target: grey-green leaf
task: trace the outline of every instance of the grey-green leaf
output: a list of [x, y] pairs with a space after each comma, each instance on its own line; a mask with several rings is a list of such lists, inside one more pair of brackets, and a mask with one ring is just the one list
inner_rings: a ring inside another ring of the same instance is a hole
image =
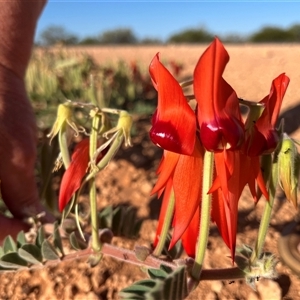
[[15, 242], [11, 236], [10, 235], [6, 237], [3, 243], [3, 249], [5, 254], [8, 253], [12, 252], [16, 252], [17, 251], [17, 247]]
[[76, 250], [80, 250], [80, 247], [78, 241], [74, 232], [72, 232], [69, 237], [70, 245], [71, 243], [72, 248]]
[[19, 256], [28, 262], [32, 264], [37, 264], [42, 265], [42, 263], [41, 263], [43, 259], [42, 256], [41, 251], [36, 245], [30, 244], [24, 244], [18, 251]]
[[64, 254], [62, 242], [61, 235], [60, 235], [58, 222], [56, 221], [54, 224], [54, 234], [53, 232], [54, 240], [54, 245], [56, 248], [56, 249], [60, 251], [63, 256]]
[[42, 245], [46, 237], [45, 234], [44, 228], [41, 226], [38, 230], [38, 232], [36, 240], [36, 245], [40, 248]]
[[20, 247], [25, 244], [26, 244], [26, 239], [24, 231], [23, 230], [19, 232], [17, 236], [17, 245]]
[[22, 268], [27, 267], [27, 262], [20, 257], [17, 252], [10, 252], [1, 257], [0, 264], [1, 267], [8, 269], [18, 269]]
[[60, 259], [58, 254], [54, 247], [53, 247], [49, 241], [45, 239], [42, 244], [41, 248], [42, 256], [47, 260], [55, 260]]
[[86, 248], [88, 246], [82, 241], [78, 240], [78, 238], [76, 236], [75, 232], [72, 232], [69, 237], [69, 240], [71, 245], [73, 249], [77, 250], [81, 250]]

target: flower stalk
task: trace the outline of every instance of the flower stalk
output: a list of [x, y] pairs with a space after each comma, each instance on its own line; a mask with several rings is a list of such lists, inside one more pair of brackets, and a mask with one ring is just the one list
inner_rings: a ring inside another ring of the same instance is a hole
[[[97, 206], [96, 188], [95, 181], [95, 176], [90, 179], [89, 184], [89, 189], [90, 203], [91, 213], [92, 235], [92, 248], [96, 253], [100, 251], [101, 249], [101, 243], [99, 239], [98, 230], [99, 232], [99, 226]], [[90, 161], [92, 160], [96, 151], [97, 147], [98, 132], [99, 132], [101, 122], [101, 114], [100, 116], [97, 109], [94, 110], [92, 114], [93, 116], [91, 133], [90, 137], [89, 152]]]
[[209, 232], [210, 220], [210, 213], [212, 196], [211, 193], [207, 194], [212, 184], [213, 178], [213, 172], [214, 156], [213, 152], [205, 151], [204, 155], [203, 174], [202, 200], [201, 205], [201, 209], [200, 226], [197, 244], [196, 247], [196, 255], [194, 263], [192, 270], [192, 277], [198, 281], [200, 280], [201, 273], [206, 250], [207, 246]]
[[250, 260], [251, 265], [255, 264], [255, 263], [261, 256], [267, 233], [268, 228], [270, 223], [271, 215], [275, 198], [276, 188], [278, 181], [278, 164], [276, 160], [271, 166], [272, 170], [271, 169], [271, 174], [269, 186], [269, 198], [268, 202], [266, 199], [266, 201], [262, 217], [260, 223], [259, 229], [255, 246], [251, 255]]
[[175, 203], [175, 198], [174, 191], [172, 191], [170, 197], [168, 204], [167, 210], [165, 216], [164, 221], [161, 232], [159, 238], [158, 243], [155, 249], [152, 254], [157, 257], [160, 256], [164, 248], [167, 237], [170, 227], [174, 211]]

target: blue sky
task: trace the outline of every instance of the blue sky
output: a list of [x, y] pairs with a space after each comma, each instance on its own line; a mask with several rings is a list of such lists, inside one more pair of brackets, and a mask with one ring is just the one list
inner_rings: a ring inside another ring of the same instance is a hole
[[81, 38], [87, 36], [96, 36], [106, 30], [110, 30], [122, 27], [131, 28], [136, 36], [141, 39], [146, 37], [157, 38], [165, 40], [171, 35], [185, 29], [202, 27], [211, 32], [220, 36], [230, 34], [248, 35], [260, 29], [261, 27], [269, 25], [285, 28], [297, 23], [300, 24], [300, 2], [296, 1], [291, 2], [275, 1], [186, 1], [113, 1], [69, 1], [49, 0], [39, 21], [36, 34], [37, 39], [40, 32], [51, 25], [59, 25], [64, 27], [68, 32], [73, 33]]

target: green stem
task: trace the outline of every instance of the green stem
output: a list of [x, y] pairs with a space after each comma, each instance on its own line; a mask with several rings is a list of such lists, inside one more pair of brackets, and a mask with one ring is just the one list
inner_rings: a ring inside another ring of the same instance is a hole
[[[98, 231], [99, 231], [99, 224], [97, 206], [96, 188], [95, 181], [95, 177], [92, 177], [89, 183], [89, 188], [90, 188], [89, 192], [90, 200], [91, 213], [92, 235], [92, 247], [95, 252], [99, 252], [101, 249], [101, 243], [100, 243]], [[97, 148], [97, 143], [98, 133], [100, 125], [100, 119], [101, 117], [96, 113], [94, 117], [93, 117], [91, 134], [90, 138], [89, 153], [90, 159], [91, 161]]]
[[96, 106], [100, 105], [99, 104], [97, 100], [95, 84], [94, 83], [94, 76], [92, 75], [90, 75], [90, 82], [89, 95], [89, 99], [91, 99], [92, 104]]
[[165, 245], [166, 240], [170, 227], [174, 210], [175, 204], [175, 200], [174, 191], [172, 191], [170, 197], [167, 209], [164, 220], [158, 243], [153, 253], [152, 254], [157, 257], [161, 255], [162, 252]]
[[85, 182], [87, 182], [92, 178], [101, 170], [108, 165], [109, 161], [113, 158], [116, 152], [117, 152], [121, 145], [124, 137], [123, 134], [122, 130], [119, 130], [119, 131], [116, 136], [109, 149], [102, 159], [100, 160], [95, 169], [96, 170], [91, 171], [87, 177], [85, 178]]
[[255, 264], [256, 260], [260, 258], [264, 244], [271, 217], [272, 210], [275, 198], [276, 189], [276, 185], [278, 181], [278, 166], [275, 162], [272, 166], [272, 175], [270, 179], [269, 192], [269, 200], [267, 201], [266, 202], [261, 220], [258, 233], [257, 238], [254, 249], [250, 258], [250, 262], [252, 265]]
[[90, 190], [89, 196], [90, 196], [91, 215], [92, 233], [92, 248], [96, 253], [100, 251], [102, 246], [99, 237], [99, 220], [97, 212], [97, 207], [96, 186], [95, 181], [93, 178], [90, 182], [89, 186]]
[[214, 156], [213, 152], [206, 151], [204, 155], [203, 172], [203, 179], [202, 194], [201, 209], [200, 226], [197, 245], [196, 250], [196, 255], [194, 263], [192, 270], [192, 277], [197, 280], [200, 280], [201, 273], [203, 265], [204, 258], [207, 246], [209, 232], [210, 220], [211, 195], [207, 193], [210, 188], [212, 184], [213, 176], [213, 169]]

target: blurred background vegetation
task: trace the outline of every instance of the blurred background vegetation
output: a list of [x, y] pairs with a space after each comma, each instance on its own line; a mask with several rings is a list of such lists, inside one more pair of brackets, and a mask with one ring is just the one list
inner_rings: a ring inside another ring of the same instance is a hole
[[274, 26], [267, 26], [262, 28], [258, 31], [246, 36], [242, 36], [235, 34], [230, 34], [226, 36], [220, 36], [216, 33], [210, 31], [203, 27], [197, 28], [191, 28], [183, 30], [169, 37], [165, 42], [158, 39], [145, 38], [140, 40], [130, 28], [118, 28], [106, 31], [101, 33], [97, 36], [88, 36], [81, 39], [74, 34], [70, 32], [62, 26], [51, 26], [45, 29], [40, 35], [37, 40], [37, 45], [42, 46], [51, 46], [56, 44], [73, 45], [99, 45], [118, 44], [122, 45], [126, 44], [135, 45], [152, 44], [185, 43], [206, 43], [212, 41], [215, 36], [219, 36], [223, 42], [228, 43], [296, 43], [300, 42], [300, 24], [296, 24], [286, 28], [282, 28]]
[[[74, 34], [59, 26], [51, 26], [42, 32], [28, 68], [26, 76], [27, 91], [35, 112], [40, 135], [39, 157], [41, 158], [37, 166], [38, 180], [41, 192], [41, 199], [45, 199], [49, 207], [55, 206], [57, 187], [61, 174], [50, 175], [53, 167], [53, 163], [58, 154], [57, 141], [56, 146], [50, 147], [46, 136], [55, 119], [58, 105], [69, 100], [82, 103], [91, 103], [95, 98], [100, 107], [108, 107], [126, 110], [135, 116], [136, 120], [145, 118], [148, 124], [157, 105], [157, 94], [153, 87], [149, 74], [148, 67], [140, 64], [135, 61], [119, 61], [113, 64], [107, 62], [101, 65], [95, 62], [92, 57], [85, 53], [70, 54], [67, 46], [74, 46], [89, 45], [93, 46], [110, 45], [135, 45], [193, 43], [208, 43], [212, 41], [216, 34], [210, 32], [204, 28], [193, 28], [181, 31], [171, 36], [165, 42], [154, 39], [138, 39], [130, 28], [119, 28], [101, 33], [96, 37], [87, 37], [80, 39]], [[300, 25], [295, 25], [286, 29], [275, 27], [264, 27], [259, 31], [247, 37], [232, 35], [220, 37], [224, 43], [295, 43], [300, 42]], [[162, 62], [177, 79], [181, 79], [185, 66], [174, 60]], [[77, 108], [74, 112], [75, 120], [88, 129], [90, 120], [85, 110]], [[138, 130], [134, 122], [132, 135], [137, 138]]]
[[[42, 130], [50, 129], [56, 117], [56, 113], [58, 105], [69, 100], [82, 103], [90, 103], [95, 99], [100, 107], [107, 107], [125, 110], [133, 114], [142, 115], [152, 115], [157, 104], [157, 95], [152, 84], [147, 67], [139, 64], [135, 61], [126, 62], [120, 59], [117, 63], [96, 64], [92, 57], [85, 53], [70, 54], [66, 47], [51, 47], [34, 50], [26, 75], [26, 88], [37, 118], [37, 125]], [[182, 66], [171, 59], [171, 61], [163, 61], [176, 78], [180, 77]], [[86, 121], [80, 109], [74, 114], [81, 122], [83, 127]]]

